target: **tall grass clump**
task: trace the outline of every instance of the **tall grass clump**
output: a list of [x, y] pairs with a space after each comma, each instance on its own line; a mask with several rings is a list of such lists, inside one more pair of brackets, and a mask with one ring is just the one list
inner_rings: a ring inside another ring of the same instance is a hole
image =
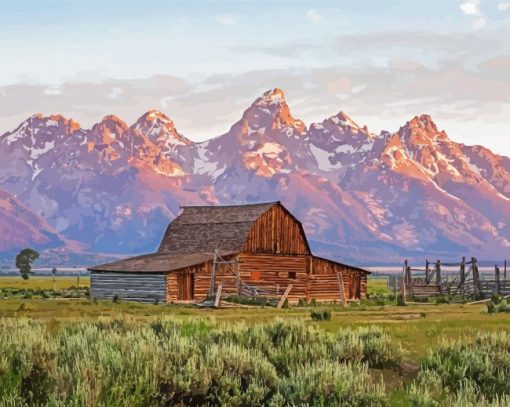
[[510, 336], [505, 332], [483, 334], [472, 340], [462, 339], [444, 342], [437, 348], [429, 351], [416, 380], [409, 390], [410, 401], [417, 406], [510, 406], [510, 382], [508, 378], [510, 374]]
[[377, 327], [341, 331], [336, 334], [327, 333], [310, 324], [298, 321], [276, 321], [256, 324], [211, 322], [202, 320], [184, 321], [164, 317], [152, 322], [142, 322], [124, 318], [116, 319], [103, 318], [93, 322], [77, 322], [50, 329], [44, 323], [27, 320], [0, 320], [0, 400], [15, 405], [94, 406], [154, 406], [189, 405], [233, 406], [266, 405], [276, 406], [297, 405], [385, 405], [386, 397], [383, 384], [373, 380], [368, 372], [371, 367], [390, 366], [397, 364], [401, 356], [399, 347], [392, 346], [387, 335]]

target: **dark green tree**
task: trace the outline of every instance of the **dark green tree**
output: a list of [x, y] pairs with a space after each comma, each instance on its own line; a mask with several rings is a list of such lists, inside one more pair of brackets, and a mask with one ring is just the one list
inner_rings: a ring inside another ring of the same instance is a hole
[[29, 248], [27, 248], [20, 251], [20, 252], [16, 257], [16, 267], [18, 268], [23, 279], [28, 279], [31, 272], [32, 264], [39, 256], [39, 252]]

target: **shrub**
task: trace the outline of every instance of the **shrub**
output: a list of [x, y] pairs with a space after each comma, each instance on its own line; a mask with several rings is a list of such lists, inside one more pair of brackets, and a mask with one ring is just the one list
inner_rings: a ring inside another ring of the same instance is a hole
[[436, 300], [436, 305], [441, 304], [449, 304], [450, 302], [446, 297], [442, 296], [441, 297], [437, 297]]
[[500, 295], [496, 294], [493, 294], [491, 298], [491, 302], [497, 305], [502, 303], [503, 299]]
[[322, 310], [324, 311], [312, 311], [310, 315], [311, 318], [315, 321], [327, 321], [331, 320], [331, 311], [327, 310]]
[[505, 332], [483, 334], [472, 340], [462, 339], [444, 342], [437, 348], [429, 351], [423, 363], [419, 374], [409, 391], [410, 401], [415, 405], [439, 405], [430, 401], [441, 400], [441, 405], [454, 405], [461, 406], [482, 405], [505, 406], [510, 402], [510, 383], [507, 379], [510, 374], [510, 336]]
[[151, 323], [129, 319], [100, 318], [94, 322], [78, 322], [54, 327], [22, 318], [0, 320], [0, 399], [15, 405], [191, 405], [232, 406], [255, 405], [265, 406], [302, 405], [362, 405], [379, 406], [387, 404], [384, 386], [374, 382], [369, 373], [369, 367], [398, 365], [400, 360], [399, 347], [391, 344], [387, 335], [380, 328], [345, 329], [334, 335], [298, 320], [279, 320], [256, 324], [207, 322], [201, 319], [184, 321], [163, 317]]
[[510, 304], [507, 299], [504, 299], [498, 296], [495, 300], [494, 302], [494, 298], [488, 303], [487, 304], [487, 311], [489, 314], [492, 313], [510, 313]]

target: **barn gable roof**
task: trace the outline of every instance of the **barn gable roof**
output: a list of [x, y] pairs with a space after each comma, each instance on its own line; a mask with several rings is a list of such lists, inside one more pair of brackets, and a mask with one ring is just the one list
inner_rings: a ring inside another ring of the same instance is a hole
[[169, 224], [157, 252], [130, 258], [92, 267], [88, 270], [96, 271], [151, 272], [160, 272], [176, 270], [205, 262], [213, 259], [216, 248], [222, 256], [226, 256], [241, 252], [243, 246], [246, 241], [252, 225], [257, 219], [275, 205], [280, 205], [279, 201], [259, 204], [220, 206], [184, 206], [182, 213]]
[[170, 223], [163, 238], [158, 251], [160, 253], [185, 253], [210, 252], [216, 249], [231, 252], [240, 252], [247, 239], [253, 223], [275, 205], [279, 205], [279, 201], [270, 203], [223, 206], [184, 206], [181, 214]]

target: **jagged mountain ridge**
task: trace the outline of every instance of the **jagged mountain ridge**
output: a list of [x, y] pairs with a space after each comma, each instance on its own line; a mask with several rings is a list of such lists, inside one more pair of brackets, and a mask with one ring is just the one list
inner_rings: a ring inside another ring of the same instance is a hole
[[14, 194], [63, 236], [81, 242], [92, 251], [134, 253], [150, 250], [155, 247], [168, 220], [177, 214], [181, 204], [239, 203], [280, 200], [301, 218], [314, 247], [324, 254], [359, 263], [400, 261], [403, 256], [453, 258], [463, 254], [489, 258], [502, 258], [510, 246], [510, 159], [495, 154], [480, 146], [471, 147], [451, 141], [427, 115], [415, 116], [395, 132], [373, 133], [341, 112], [307, 127], [302, 121], [293, 117], [281, 89], [272, 89], [257, 99], [227, 133], [201, 143], [193, 143], [178, 132], [172, 120], [159, 111], [151, 110], [130, 126], [115, 116], [108, 116], [88, 130], [61, 116], [34, 115], [12, 131], [0, 136], [0, 159], [11, 164], [0, 168], [0, 188]]

